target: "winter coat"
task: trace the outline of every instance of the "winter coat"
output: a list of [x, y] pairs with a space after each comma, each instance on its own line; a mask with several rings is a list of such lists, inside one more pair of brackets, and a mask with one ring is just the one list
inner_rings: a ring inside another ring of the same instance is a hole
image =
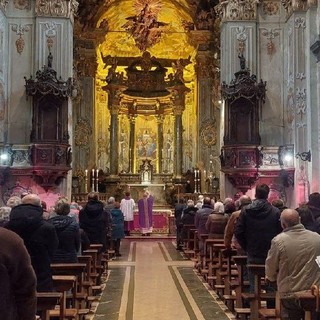
[[184, 209], [181, 217], [182, 231], [181, 238], [183, 239], [187, 239], [188, 235], [188, 231], [185, 227], [184, 229], [184, 225], [194, 225], [195, 221], [195, 217], [196, 213], [198, 210], [198, 208], [194, 206], [191, 206]]
[[32, 267], [30, 257], [22, 240], [18, 235], [11, 231], [4, 228], [0, 228], [0, 282], [1, 286], [0, 291], [0, 319], [13, 320], [34, 320], [36, 313], [36, 276]]
[[219, 213], [215, 212], [209, 215], [206, 223], [206, 227], [207, 231], [209, 234], [209, 238], [214, 239], [223, 239], [224, 235], [224, 231], [228, 221], [228, 216], [223, 213]]
[[77, 263], [77, 253], [80, 247], [80, 235], [79, 226], [73, 217], [68, 216], [64, 215], [58, 215], [48, 220], [48, 221], [54, 225], [59, 240], [59, 244], [58, 248], [54, 254], [52, 262], [55, 263]]
[[297, 225], [284, 229], [282, 233], [276, 236], [272, 241], [266, 262], [266, 276], [271, 281], [277, 281], [277, 289], [281, 296], [290, 296], [291, 293], [304, 290], [309, 290], [313, 284], [320, 285], [320, 270], [315, 260], [317, 256], [320, 256], [320, 235], [314, 232], [305, 229], [302, 224], [297, 224]]
[[247, 253], [248, 257], [248, 261], [253, 263], [263, 261], [266, 259], [269, 248], [270, 250], [271, 240], [282, 231], [280, 220], [280, 213], [279, 209], [273, 206], [265, 199], [256, 199], [242, 210], [237, 222], [235, 229], [235, 235], [240, 245]]
[[113, 209], [111, 210], [112, 222], [112, 232], [111, 237], [113, 240], [120, 239], [121, 239], [125, 237], [124, 230], [124, 216], [121, 210], [119, 209]]
[[108, 212], [104, 210], [103, 203], [99, 201], [95, 200], [89, 200], [83, 209], [80, 210], [79, 215], [79, 220], [80, 228], [84, 230], [92, 244], [103, 244], [102, 250], [105, 251], [106, 249], [106, 235], [108, 224]]
[[12, 208], [10, 215], [10, 220], [6, 227], [15, 232], [23, 239], [26, 247], [30, 255], [33, 268], [34, 268], [37, 278], [37, 291], [41, 292], [46, 291], [52, 291], [53, 287], [52, 278], [52, 273], [50, 265], [51, 264], [54, 253], [58, 246], [58, 238], [54, 226], [46, 221], [42, 217], [43, 211], [42, 207], [29, 204], [22, 204]]
[[206, 223], [209, 215], [213, 212], [213, 209], [211, 205], [204, 204], [202, 207], [202, 209], [200, 209], [196, 212], [195, 219], [195, 226], [197, 230], [198, 234], [198, 238], [201, 239], [200, 235], [203, 234], [208, 234], [206, 227]]

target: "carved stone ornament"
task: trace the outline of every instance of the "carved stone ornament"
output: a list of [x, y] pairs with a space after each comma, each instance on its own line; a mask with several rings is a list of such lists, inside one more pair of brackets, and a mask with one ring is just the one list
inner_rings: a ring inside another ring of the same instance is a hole
[[52, 67], [52, 57], [51, 52], [48, 57], [48, 66], [44, 66], [42, 71], [38, 70], [36, 73], [36, 79], [33, 79], [31, 75], [28, 80], [25, 76], [26, 85], [25, 83], [26, 91], [27, 96], [33, 96], [37, 94], [44, 95], [52, 94], [53, 95], [58, 96], [62, 98], [66, 98], [71, 97], [73, 89], [73, 79], [69, 77], [67, 81], [63, 81], [61, 77], [58, 80], [56, 71]]
[[287, 17], [291, 15], [294, 11], [304, 11], [308, 9], [309, 7], [318, 5], [317, 4], [317, 0], [281, 0], [281, 2], [285, 9], [287, 14]]
[[30, 29], [30, 25], [19, 25], [16, 24], [12, 25], [12, 31], [16, 32], [16, 33], [19, 37], [16, 41], [16, 45], [17, 51], [20, 55], [22, 53], [25, 45], [25, 42], [23, 38], [22, 39], [22, 35], [24, 35], [24, 33], [29, 31]]
[[30, 1], [28, 0], [14, 0], [14, 6], [15, 8], [20, 10], [29, 9], [30, 7]]
[[234, 21], [235, 20], [255, 20], [257, 17], [257, 6], [260, 2], [260, 0], [220, 0], [219, 4], [215, 8], [216, 12], [220, 17], [222, 21], [230, 20]]
[[89, 137], [92, 133], [92, 129], [90, 125], [88, 120], [86, 119], [80, 118], [82, 119], [79, 119], [75, 128], [75, 135], [74, 133], [75, 145], [78, 146], [82, 147], [84, 146], [88, 146], [89, 141]]
[[46, 25], [46, 29], [45, 33], [47, 40], [47, 45], [50, 52], [50, 48], [52, 48], [54, 41], [55, 36], [56, 38], [56, 30], [57, 26], [55, 22], [48, 22]]
[[10, 2], [7, 0], [0, 0], [0, 9], [3, 9], [5, 12], [8, 3]]
[[279, 3], [274, 1], [264, 1], [262, 7], [264, 15], [265, 14], [270, 16], [279, 14]]
[[217, 132], [216, 128], [215, 123], [214, 121], [207, 120], [201, 125], [200, 134], [202, 146], [203, 145], [207, 147], [211, 147], [215, 145], [217, 141]]
[[35, 11], [37, 16], [47, 16], [72, 17], [73, 19], [73, 16], [76, 12], [78, 8], [78, 1], [74, 0], [36, 0], [36, 2]]

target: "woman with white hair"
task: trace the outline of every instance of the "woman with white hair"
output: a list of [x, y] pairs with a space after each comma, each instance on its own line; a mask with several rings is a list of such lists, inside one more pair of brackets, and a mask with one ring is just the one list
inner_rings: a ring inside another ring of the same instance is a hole
[[9, 220], [11, 209], [11, 207], [5, 206], [1, 207], [0, 208], [0, 227], [5, 227], [5, 226]]

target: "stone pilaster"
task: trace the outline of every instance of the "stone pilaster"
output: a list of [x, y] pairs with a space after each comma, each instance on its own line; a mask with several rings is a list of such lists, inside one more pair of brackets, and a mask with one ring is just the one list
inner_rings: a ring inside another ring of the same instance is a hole
[[109, 109], [111, 114], [110, 129], [110, 173], [113, 177], [114, 176], [118, 175], [118, 165], [119, 157], [118, 146], [119, 146], [118, 119], [119, 109], [117, 105], [109, 105]]
[[157, 145], [158, 153], [158, 173], [162, 173], [163, 171], [163, 149], [163, 127], [164, 117], [161, 115], [160, 114], [157, 118], [158, 134], [158, 147]]
[[130, 173], [134, 173], [136, 172], [135, 163], [135, 134], [136, 132], [135, 127], [135, 123], [136, 117], [133, 115], [132, 114], [129, 118], [130, 123], [130, 127], [129, 146], [129, 171]]
[[175, 173], [175, 178], [180, 179], [181, 179], [182, 173], [182, 163], [183, 145], [183, 141], [182, 137], [183, 133], [182, 116], [183, 110], [184, 110], [184, 106], [179, 105], [174, 107], [174, 120], [175, 118], [174, 125], [174, 135], [175, 155], [174, 164], [175, 170], [174, 175]]

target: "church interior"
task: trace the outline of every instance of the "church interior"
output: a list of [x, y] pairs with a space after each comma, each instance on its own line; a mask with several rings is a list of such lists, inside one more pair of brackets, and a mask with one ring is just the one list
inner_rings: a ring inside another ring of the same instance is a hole
[[23, 191], [37, 193], [50, 205], [62, 195], [79, 202], [84, 201], [88, 192], [98, 190], [103, 200], [112, 195], [120, 198], [128, 189], [137, 199], [146, 188], [153, 192], [158, 205], [172, 205], [179, 194], [208, 194], [222, 199], [226, 197], [238, 198], [242, 194], [254, 195], [255, 185], [265, 183], [269, 185], [272, 199], [280, 198], [289, 206], [294, 207], [307, 200], [308, 194], [319, 189], [319, 139], [316, 133], [319, 129], [319, 8], [317, 0], [281, 1], [271, 0], [255, 1], [160, 1], [152, 0], [130, 1], [1, 1], [1, 31], [0, 36], [1, 64], [1, 113], [0, 152], [1, 200], [4, 204], [10, 196]]
[[[320, 0], [44, 0], [0, 0], [0, 201], [3, 206], [11, 196], [26, 193], [35, 193], [51, 208], [61, 196], [80, 204], [86, 203], [88, 192], [98, 192], [101, 200], [105, 201], [112, 196], [119, 202], [128, 190], [137, 201], [147, 189], [154, 198], [154, 238], [141, 241], [124, 240], [122, 258], [111, 262], [111, 279], [122, 283], [115, 288], [112, 281], [106, 282], [107, 291], [115, 302], [110, 309], [98, 304], [95, 320], [107, 314], [109, 319], [151, 319], [146, 304], [157, 305], [156, 297], [164, 303], [152, 313], [152, 319], [231, 319], [224, 305], [219, 305], [216, 294], [208, 291], [199, 276], [191, 271], [195, 262], [174, 249], [175, 224], [172, 210], [178, 198], [197, 200], [199, 195], [220, 199], [231, 198], [235, 200], [246, 194], [254, 199], [257, 184], [267, 184], [270, 189], [269, 200], [282, 199], [287, 207], [294, 208], [307, 201], [310, 193], [320, 191]], [[160, 296], [156, 296], [165, 286], [173, 289]], [[216, 300], [209, 312], [207, 306], [210, 299]], [[158, 273], [163, 274], [163, 287], [159, 282]]]

